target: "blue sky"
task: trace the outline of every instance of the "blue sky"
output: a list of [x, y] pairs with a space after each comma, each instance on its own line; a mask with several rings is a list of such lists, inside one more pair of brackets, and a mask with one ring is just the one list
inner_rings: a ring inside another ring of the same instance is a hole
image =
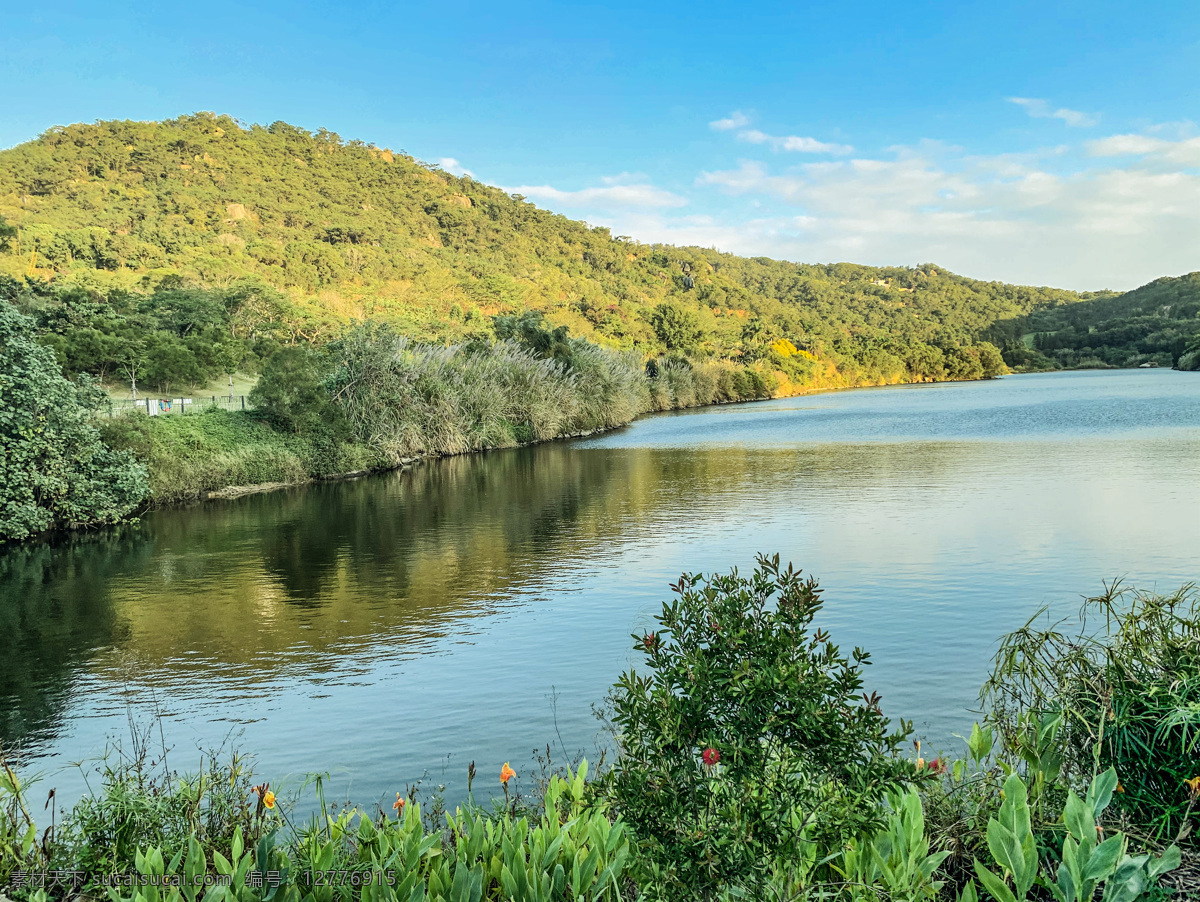
[[15, 3], [4, 0], [0, 17], [0, 147], [19, 143], [56, 124], [112, 118], [157, 119], [209, 109], [252, 122], [283, 120], [404, 151], [526, 196], [543, 206], [636, 237], [802, 261], [910, 265], [929, 261], [980, 278], [1078, 288], [1129, 288], [1158, 276], [1200, 270], [1200, 2], [940, 3], [575, 4], [231, 3]]

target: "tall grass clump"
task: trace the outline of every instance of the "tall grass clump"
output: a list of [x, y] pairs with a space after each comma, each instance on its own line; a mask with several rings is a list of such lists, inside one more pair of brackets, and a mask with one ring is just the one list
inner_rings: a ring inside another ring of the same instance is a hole
[[662, 411], [738, 401], [757, 400], [771, 397], [778, 385], [774, 374], [754, 366], [741, 366], [726, 360], [693, 361], [682, 356], [670, 356], [651, 361], [646, 368], [648, 403], [647, 409]]
[[352, 328], [328, 349], [332, 367], [326, 384], [356, 438], [394, 462], [415, 454], [452, 454], [550, 439], [564, 434], [623, 425], [646, 409], [644, 380], [637, 357], [578, 341], [571, 342], [569, 360], [543, 357], [515, 341], [477, 342], [446, 347], [416, 344], [384, 326], [369, 324]]
[[617, 352], [579, 341], [571, 358], [571, 368], [574, 378], [576, 403], [569, 431], [586, 431], [601, 428], [609, 428], [626, 424], [649, 409], [649, 397], [640, 358], [637, 352]]
[[1114, 798], [1114, 807], [1157, 842], [1184, 840], [1193, 846], [1200, 773], [1200, 595], [1191, 584], [1167, 596], [1131, 590], [1113, 582], [1101, 595], [1085, 600], [1077, 618], [1035, 627], [1036, 617], [1003, 639], [982, 695], [1005, 750], [1017, 757], [1028, 757], [1031, 741], [1039, 735], [1051, 738], [1065, 784], [1078, 786], [1106, 767], [1114, 768], [1122, 789]]

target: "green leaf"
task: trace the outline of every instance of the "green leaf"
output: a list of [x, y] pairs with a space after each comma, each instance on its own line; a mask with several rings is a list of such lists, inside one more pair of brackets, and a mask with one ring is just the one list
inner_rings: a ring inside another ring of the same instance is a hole
[[1159, 857], [1151, 861], [1147, 869], [1150, 880], [1155, 880], [1163, 874], [1178, 868], [1181, 863], [1181, 854], [1179, 848], [1173, 844]]
[[1077, 842], [1091, 846], [1095, 841], [1096, 833], [1094, 816], [1089, 806], [1076, 796], [1073, 792], [1069, 792], [1065, 806], [1064, 819], [1068, 829]]
[[1118, 777], [1114, 768], [1110, 768], [1095, 778], [1089, 788], [1087, 795], [1092, 808], [1094, 818], [1098, 818], [1109, 804], [1118, 783]]
[[1020, 843], [1012, 832], [998, 821], [990, 820], [987, 825], [986, 834], [989, 850], [994, 858], [1007, 872], [1015, 877], [1024, 873], [1024, 861]]
[[1000, 822], [1020, 841], [1027, 834], [1031, 833], [1031, 827], [1027, 789], [1019, 774], [1013, 773], [1006, 780], [1003, 787], [1005, 800], [999, 813]]
[[1117, 833], [1100, 843], [1091, 853], [1083, 868], [1083, 876], [1086, 881], [1097, 882], [1112, 874], [1116, 869], [1117, 862], [1122, 852], [1124, 845], [1124, 838], [1121, 834]]
[[518, 893], [517, 882], [507, 864], [502, 867], [500, 876], [500, 880], [502, 891], [508, 899], [518, 899]]
[[264, 873], [269, 870], [269, 855], [274, 843], [275, 832], [273, 831], [264, 835], [260, 840], [257, 846], [256, 855], [256, 868], [259, 872]]
[[1103, 896], [1103, 902], [1136, 902], [1148, 886], [1148, 881], [1142, 867], [1136, 864], [1131, 859], [1127, 859], [1118, 866], [1115, 874], [1106, 881]]
[[1057, 875], [1057, 886], [1051, 888], [1056, 890], [1055, 895], [1059, 902], [1078, 902], [1077, 897], [1078, 886], [1075, 880], [1066, 864], [1060, 864]]
[[934, 873], [951, 853], [950, 851], [943, 851], [926, 857], [919, 866], [918, 872], [924, 880], [930, 879]]
[[975, 860], [974, 868], [979, 879], [984, 888], [993, 898], [997, 902], [1018, 902], [1017, 898], [1009, 887], [998, 877]]

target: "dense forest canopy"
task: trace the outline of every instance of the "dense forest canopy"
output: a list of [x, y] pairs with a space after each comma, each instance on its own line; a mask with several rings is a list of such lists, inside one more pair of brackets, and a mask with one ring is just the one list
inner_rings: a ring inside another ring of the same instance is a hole
[[[255, 296], [252, 304], [226, 303], [242, 328], [291, 342], [333, 335], [350, 318], [388, 319], [404, 332], [444, 342], [491, 331], [489, 317], [532, 309], [545, 313], [550, 322], [605, 345], [750, 360], [765, 358], [780, 341], [846, 370], [906, 370], [913, 378], [938, 378], [939, 355], [984, 339], [1009, 337], [995, 325], [1098, 296], [970, 280], [929, 265], [907, 268], [797, 264], [701, 249], [642, 244], [552, 213], [467, 177], [456, 177], [401, 153], [284, 124], [245, 126], [229, 117], [203, 113], [159, 123], [116, 121], [53, 128], [35, 140], [0, 153], [0, 215], [9, 227], [0, 236], [0, 270], [17, 280], [79, 285], [101, 304], [120, 311], [126, 328], [148, 329], [145, 320], [130, 324], [129, 313], [146, 317], [163, 305], [145, 301], [168, 289]], [[218, 324], [211, 318], [173, 331], [184, 340]], [[235, 334], [240, 327], [227, 317], [220, 327]]]
[[1097, 298], [1087, 303], [1037, 310], [1017, 324], [1035, 351], [1045, 359], [1040, 363], [1064, 366], [1134, 366], [1151, 363], [1188, 369], [1200, 369], [1200, 323], [1200, 272], [1175, 278], [1162, 278], [1119, 296]]

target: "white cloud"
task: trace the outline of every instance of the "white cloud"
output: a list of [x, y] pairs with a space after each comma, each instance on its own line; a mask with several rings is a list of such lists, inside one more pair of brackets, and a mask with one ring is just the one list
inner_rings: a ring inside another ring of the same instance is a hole
[[[674, 193], [654, 186], [644, 174], [621, 174], [574, 192], [539, 186], [510, 189], [552, 207], [585, 212], [591, 222], [644, 241], [715, 247], [729, 252], [810, 262], [846, 261], [879, 265], [909, 265], [931, 261], [976, 278], [1081, 289], [1129, 289], [1161, 276], [1200, 270], [1200, 137], [1191, 123], [1147, 127], [1141, 134], [1115, 134], [1096, 140], [995, 155], [971, 154], [951, 143], [923, 140], [873, 153], [835, 157], [744, 159], [734, 166], [699, 173], [691, 190]], [[744, 128], [754, 136], [741, 139], [748, 153], [782, 139]]]
[[753, 144], [766, 144], [777, 150], [810, 153], [822, 153], [840, 155], [850, 154], [855, 150], [852, 146], [833, 143], [826, 143], [810, 137], [788, 136], [779, 137], [770, 135], [758, 130], [743, 130], [738, 133], [737, 138], [741, 141]]
[[1138, 156], [1170, 165], [1187, 167], [1200, 165], [1200, 137], [1194, 137], [1177, 140], [1170, 140], [1138, 134], [1121, 134], [1090, 142], [1086, 145], [1090, 154], [1100, 157]]
[[1088, 127], [1096, 125], [1099, 120], [1099, 116], [1065, 108], [1053, 109], [1046, 100], [1035, 98], [1009, 97], [1008, 101], [1023, 107], [1030, 116], [1036, 118], [1056, 118], [1061, 120], [1067, 125], [1073, 127]]
[[456, 176], [468, 176], [474, 178], [474, 173], [462, 166], [457, 159], [450, 157], [438, 159], [437, 163], [443, 170]]
[[506, 188], [509, 193], [517, 194], [555, 206], [610, 209], [629, 208], [676, 208], [684, 206], [688, 203], [687, 199], [641, 180], [638, 176], [624, 173], [618, 176], [602, 178], [603, 185], [572, 191], [561, 190], [549, 185], [533, 186], [529, 185]]
[[734, 111], [729, 117], [713, 121], [709, 123], [711, 129], [719, 131], [727, 131], [742, 128], [750, 123], [750, 118], [740, 111]]
[[1200, 269], [1200, 177], [1185, 167], [1195, 140], [1149, 144], [1116, 136], [1092, 149], [1092, 153], [1135, 147], [1165, 162], [1158, 168], [1083, 167], [1072, 172], [1052, 171], [1045, 165], [1062, 157], [1061, 148], [1021, 156], [977, 157], [950, 154], [943, 158], [917, 148], [896, 148], [893, 158], [816, 162], [773, 173], [760, 162], [744, 161], [736, 168], [702, 173], [696, 183], [764, 204], [800, 208], [804, 229], [778, 227], [780, 217], [753, 220], [722, 244], [723, 249], [756, 254], [772, 254], [795, 260], [903, 264], [932, 260], [974, 277], [1079, 288], [1130, 288], [1162, 275]]

